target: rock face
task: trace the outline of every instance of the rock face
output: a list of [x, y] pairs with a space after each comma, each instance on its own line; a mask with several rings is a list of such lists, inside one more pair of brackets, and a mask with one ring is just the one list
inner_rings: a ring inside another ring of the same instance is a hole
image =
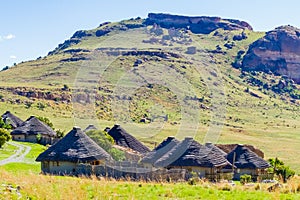
[[215, 30], [219, 28], [223, 28], [225, 30], [242, 30], [246, 29], [253, 30], [251, 26], [246, 22], [237, 20], [227, 19], [222, 19], [219, 17], [205, 17], [207, 16], [193, 17], [183, 16], [167, 14], [161, 14], [149, 13], [147, 18], [145, 22], [147, 25], [151, 25], [155, 24], [159, 25], [164, 28], [187, 28], [192, 31], [192, 32], [197, 34], [201, 33], [204, 34], [208, 34]]
[[242, 63], [242, 69], [246, 71], [258, 71], [271, 72], [277, 75], [285, 75], [299, 84], [300, 82], [300, 29], [290, 26], [282, 26], [271, 31], [267, 32], [265, 36], [251, 44], [248, 51], [244, 57]]

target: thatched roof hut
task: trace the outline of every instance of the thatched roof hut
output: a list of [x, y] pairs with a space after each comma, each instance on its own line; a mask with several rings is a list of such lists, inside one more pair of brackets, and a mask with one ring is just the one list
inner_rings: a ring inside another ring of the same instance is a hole
[[214, 168], [223, 167], [231, 164], [225, 159], [223, 155], [213, 149], [209, 149], [191, 138], [186, 138], [181, 142], [179, 143], [160, 159], [155, 163], [155, 166], [162, 167], [195, 167]]
[[142, 153], [146, 153], [150, 151], [150, 149], [143, 144], [134, 137], [125, 131], [120, 125], [116, 124], [111, 130], [109, 130], [108, 134], [113, 137], [114, 140], [117, 145], [132, 149], [138, 152]]
[[89, 125], [82, 131], [86, 133], [87, 132], [93, 130], [97, 130], [97, 128], [93, 125], [91, 124]]
[[11, 125], [14, 129], [20, 126], [25, 122], [19, 118], [11, 113], [10, 111], [6, 111], [1, 117], [2, 117], [3, 121], [7, 124]]
[[45, 151], [38, 156], [36, 161], [64, 161], [76, 163], [87, 163], [99, 160], [112, 160], [111, 156], [104, 150], [99, 146], [90, 138], [78, 127], [74, 127], [68, 134], [55, 144], [50, 147]]
[[[216, 146], [222, 150], [226, 153], [228, 154], [229, 153], [233, 150], [239, 145], [237, 144], [217, 144], [214, 146]], [[256, 147], [252, 145], [247, 144], [243, 145], [252, 151], [252, 152], [256, 153], [259, 157], [264, 158], [264, 152]]]
[[248, 148], [243, 145], [238, 145], [226, 156], [227, 160], [239, 169], [264, 169], [270, 167], [270, 164], [260, 157], [255, 153]]
[[33, 116], [31, 116], [20, 126], [11, 132], [11, 135], [22, 135], [20, 134], [28, 135], [36, 135], [40, 134], [43, 135], [41, 136], [46, 135], [50, 137], [54, 137], [56, 136], [56, 132], [54, 130], [44, 123], [40, 121], [40, 120]]
[[174, 137], [169, 137], [162, 142], [155, 148], [150, 152], [146, 153], [145, 155], [140, 162], [142, 163], [154, 165], [154, 163], [167, 153], [175, 146], [180, 142]]
[[227, 156], [227, 153], [222, 150], [213, 144], [211, 143], [206, 143], [205, 146], [207, 148], [211, 151], [221, 155], [225, 157]]

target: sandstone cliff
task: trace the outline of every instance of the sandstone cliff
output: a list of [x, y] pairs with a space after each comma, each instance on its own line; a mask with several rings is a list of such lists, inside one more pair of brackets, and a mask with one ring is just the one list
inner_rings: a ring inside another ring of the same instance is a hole
[[164, 28], [188, 28], [194, 33], [199, 34], [197, 33], [207, 34], [219, 28], [221, 28], [225, 30], [242, 30], [247, 29], [252, 30], [252, 27], [246, 22], [237, 20], [229, 19], [222, 19], [219, 17], [208, 17], [204, 16], [196, 17], [183, 16], [167, 14], [163, 14], [149, 13], [147, 18], [145, 22], [148, 25], [157, 24]]
[[282, 26], [271, 31], [267, 32], [265, 36], [251, 44], [248, 51], [244, 57], [242, 63], [242, 69], [246, 71], [250, 71], [254, 70], [259, 71], [271, 72], [277, 75], [285, 75], [299, 84], [300, 82], [300, 29], [290, 26]]

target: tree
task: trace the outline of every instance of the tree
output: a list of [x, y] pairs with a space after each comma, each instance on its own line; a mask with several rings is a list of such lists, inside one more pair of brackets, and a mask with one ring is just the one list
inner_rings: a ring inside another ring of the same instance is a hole
[[295, 175], [295, 171], [291, 169], [290, 168], [289, 166], [285, 166], [284, 162], [280, 160], [276, 157], [277, 158], [271, 158], [268, 160], [271, 166], [271, 171], [275, 174], [283, 179], [283, 182], [286, 182], [287, 180]]
[[102, 148], [107, 152], [117, 161], [121, 161], [125, 159], [125, 153], [122, 151], [113, 147], [114, 141], [113, 139], [107, 132], [103, 131], [96, 130], [92, 130], [85, 133], [93, 140]]
[[56, 136], [59, 138], [63, 138], [65, 135], [65, 130], [63, 130], [57, 129], [56, 132]]
[[11, 139], [11, 135], [10, 135], [9, 131], [5, 130], [7, 129], [0, 128], [0, 148], [8, 141]]
[[10, 124], [6, 124], [2, 118], [0, 118], [0, 128], [7, 129], [11, 129], [12, 128]]
[[54, 130], [54, 126], [52, 122], [51, 122], [49, 118], [45, 117], [38, 116], [37, 119], [38, 119], [47, 125]]

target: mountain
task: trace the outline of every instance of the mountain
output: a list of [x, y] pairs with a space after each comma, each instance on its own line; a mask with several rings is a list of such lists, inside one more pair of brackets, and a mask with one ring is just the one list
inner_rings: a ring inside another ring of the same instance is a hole
[[274, 30], [267, 32], [265, 36], [251, 44], [248, 51], [244, 57], [242, 67], [244, 70], [251, 71], [259, 71], [270, 72], [279, 75], [284, 75], [291, 79], [299, 84], [300, 82], [300, 29], [290, 26], [280, 26]]
[[[30, 115], [46, 116], [51, 119], [55, 127], [67, 131], [73, 127], [74, 123], [82, 127], [93, 124], [102, 128], [118, 123], [136, 137], [140, 139], [152, 148], [156, 143], [171, 135], [181, 138], [191, 135], [200, 142], [243, 143], [255, 145], [264, 151], [266, 158], [277, 156], [300, 171], [296, 158], [300, 158], [297, 150], [300, 144], [299, 135], [299, 85], [293, 77], [267, 71], [254, 67], [247, 60], [257, 42], [267, 37], [268, 33], [254, 31], [247, 22], [217, 17], [193, 17], [151, 13], [146, 19], [134, 18], [117, 22], [103, 22], [96, 29], [76, 31], [71, 37], [51, 51], [47, 56], [24, 62], [0, 72], [0, 110], [3, 114], [8, 109], [24, 120]], [[281, 55], [274, 51], [267, 51], [271, 55]], [[265, 56], [262, 63], [266, 63], [269, 56]], [[295, 51], [288, 60], [298, 55]]]

